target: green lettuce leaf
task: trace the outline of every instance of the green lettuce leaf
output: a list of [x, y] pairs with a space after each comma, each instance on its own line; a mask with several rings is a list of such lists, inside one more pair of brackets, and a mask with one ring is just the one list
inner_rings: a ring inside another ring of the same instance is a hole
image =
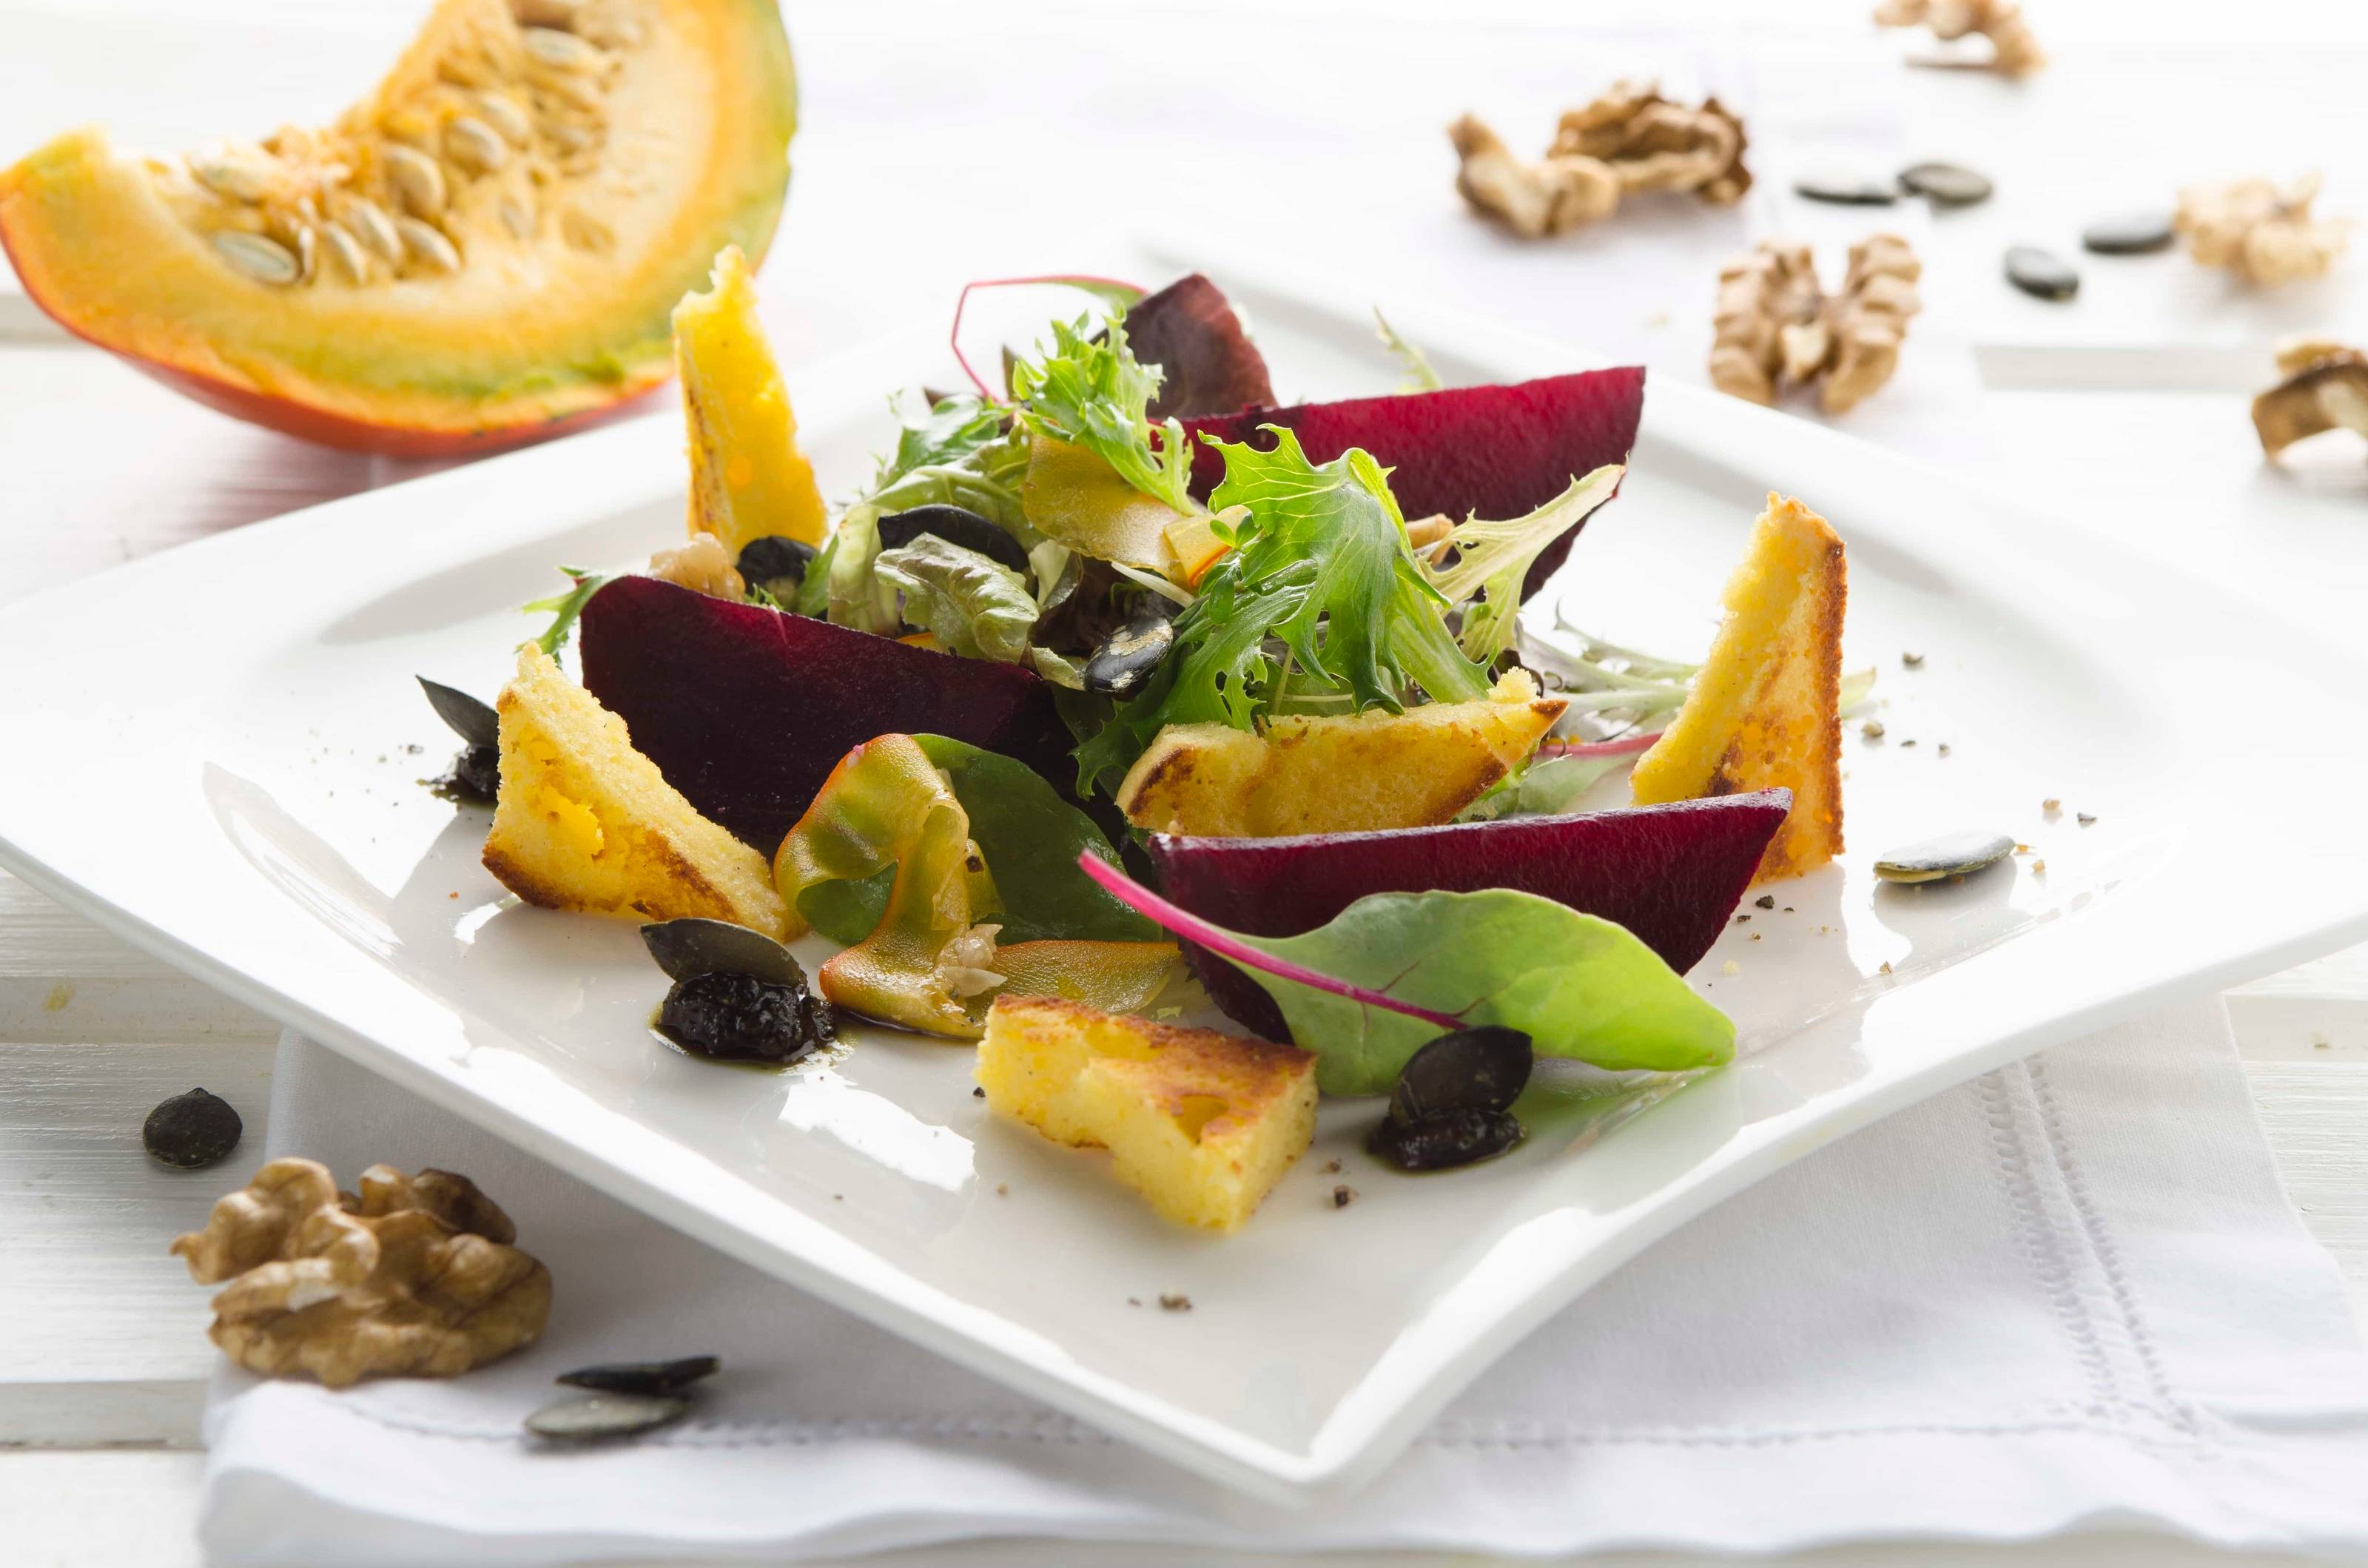
[[1621, 465], [1605, 465], [1575, 481], [1561, 494], [1522, 517], [1498, 520], [1467, 518], [1449, 534], [1454, 552], [1447, 568], [1427, 571], [1428, 580], [1447, 602], [1463, 608], [1460, 644], [1464, 654], [1487, 665], [1513, 643], [1522, 583], [1531, 564], [1547, 547], [1612, 496], [1625, 470]]
[[907, 393], [899, 393], [890, 401], [900, 425], [900, 436], [894, 448], [880, 460], [871, 490], [874, 495], [916, 470], [956, 464], [1004, 438], [1005, 411], [971, 393], [948, 394], [928, 407], [915, 408]]
[[973, 551], [925, 532], [905, 546], [879, 552], [872, 562], [875, 580], [903, 595], [903, 618], [908, 623], [927, 629], [949, 652], [994, 662], [1015, 663], [1023, 658], [1038, 612], [1035, 600], [1020, 574]]
[[1098, 455], [1132, 485], [1182, 513], [1198, 509], [1188, 491], [1192, 457], [1179, 421], [1170, 418], [1163, 424], [1161, 448], [1153, 450], [1147, 410], [1162, 379], [1158, 367], [1140, 365], [1129, 350], [1123, 324], [1113, 319], [1094, 337], [1088, 316], [1073, 323], [1053, 323], [1053, 348], [1037, 359], [1016, 359], [1011, 369], [1012, 393], [1019, 404], [1018, 424], [1054, 439], [1081, 446]]

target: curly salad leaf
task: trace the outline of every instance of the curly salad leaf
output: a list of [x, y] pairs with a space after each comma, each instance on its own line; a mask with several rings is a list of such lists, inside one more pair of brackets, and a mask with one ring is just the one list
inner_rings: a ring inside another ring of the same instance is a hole
[[1175, 621], [1175, 649], [1148, 685], [1079, 750], [1081, 790], [1127, 767], [1161, 726], [1213, 722], [1246, 730], [1285, 697], [1344, 713], [1376, 707], [1400, 712], [1413, 685], [1439, 702], [1477, 699], [1489, 690], [1486, 667], [1463, 657], [1445, 624], [1446, 599], [1430, 583], [1406, 543], [1405, 525], [1380, 464], [1360, 448], [1321, 466], [1309, 461], [1292, 431], [1270, 426], [1278, 439], [1274, 451], [1212, 440], [1226, 459], [1226, 475], [1211, 498], [1220, 516], [1242, 506], [1247, 515], [1228, 528], [1233, 548], [1202, 580], [1199, 595]]
[[872, 566], [874, 579], [903, 595], [902, 617], [906, 622], [925, 627], [946, 650], [966, 656], [1002, 663], [1017, 663], [1025, 655], [1039, 608], [1020, 574], [972, 550], [955, 545], [933, 534], [921, 534], [904, 547], [878, 552]]
[[1147, 411], [1163, 378], [1158, 366], [1142, 366], [1129, 350], [1124, 326], [1115, 318], [1093, 336], [1090, 317], [1081, 316], [1073, 324], [1054, 321], [1053, 350], [1037, 359], [1016, 359], [1010, 374], [1019, 426], [1030, 431], [1090, 450], [1138, 490], [1185, 514], [1199, 509], [1188, 492], [1192, 458], [1180, 422], [1171, 417], [1161, 426], [1162, 444], [1154, 450]]
[[1497, 520], [1471, 517], [1452, 528], [1447, 541], [1453, 552], [1446, 568], [1428, 571], [1429, 582], [1449, 601], [1463, 607], [1461, 644], [1466, 654], [1486, 664], [1512, 645], [1522, 584], [1530, 568], [1543, 551], [1613, 495], [1625, 471], [1622, 465], [1604, 465], [1572, 482], [1563, 494], [1521, 517]]
[[1296, 1044], [1316, 1054], [1318, 1087], [1335, 1095], [1387, 1094], [1414, 1051], [1442, 1031], [1497, 1024], [1529, 1033], [1538, 1054], [1571, 1058], [1608, 1070], [1683, 1071], [1720, 1065], [1733, 1058], [1735, 1025], [1626, 928], [1540, 896], [1510, 889], [1368, 895], [1317, 929], [1288, 938], [1251, 937], [1216, 926], [1145, 890], [1103, 861], [1082, 857], [1078, 867], [1099, 884], [1161, 925], [1239, 967], [1276, 999]]

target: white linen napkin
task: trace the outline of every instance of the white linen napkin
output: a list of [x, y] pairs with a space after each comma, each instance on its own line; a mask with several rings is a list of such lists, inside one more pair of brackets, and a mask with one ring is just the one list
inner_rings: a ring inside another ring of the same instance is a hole
[[[2283, 1202], [2217, 1003], [2189, 1006], [1986, 1076], [1823, 1150], [1664, 1240], [1503, 1358], [1374, 1484], [1349, 1502], [1299, 1514], [1234, 1497], [707, 1250], [300, 1039], [283, 1041], [275, 1080], [271, 1150], [323, 1158], [346, 1180], [372, 1160], [467, 1171], [507, 1208], [558, 1286], [546, 1339], [514, 1358], [453, 1381], [380, 1381], [343, 1392], [223, 1372], [210, 1404], [201, 1537], [219, 1564], [538, 1564], [627, 1559], [794, 1559], [981, 1537], [1043, 1538], [1165, 1547], [1423, 1548], [1536, 1555], [1625, 1546], [1761, 1552], [1864, 1539], [2015, 1540], [2084, 1528], [2157, 1529], [2227, 1545], [2368, 1552], [2368, 1367], [2332, 1266]], [[618, 1449], [554, 1454], [529, 1447], [518, 1424], [575, 1365], [714, 1351], [724, 1364], [690, 1421]]]

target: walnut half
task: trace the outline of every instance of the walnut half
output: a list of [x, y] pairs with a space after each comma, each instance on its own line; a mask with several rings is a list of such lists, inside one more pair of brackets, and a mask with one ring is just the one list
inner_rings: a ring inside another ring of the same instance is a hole
[[2276, 362], [2284, 381], [2254, 399], [2252, 415], [2265, 455], [2274, 456], [2294, 442], [2333, 428], [2348, 427], [2368, 437], [2368, 355], [2326, 339], [2301, 338], [2280, 345]]
[[2046, 63], [2046, 59], [2015, 0], [1880, 0], [1873, 14], [1876, 24], [1891, 28], [1925, 25], [1941, 40], [1952, 40], [1972, 34], [1985, 34], [1992, 43], [1992, 55], [1987, 68], [2014, 79], [2029, 74]]
[[2191, 256], [2203, 265], [2228, 269], [2250, 283], [2266, 286], [2324, 275], [2349, 243], [2344, 223], [2313, 216], [2311, 210], [2320, 184], [2315, 173], [2284, 186], [2260, 177], [2188, 187], [2180, 192], [2174, 220], [2176, 230], [2186, 238]]
[[1722, 267], [1708, 373], [1718, 389], [1764, 404], [1772, 403], [1780, 386], [1819, 384], [1820, 406], [1828, 414], [1843, 413], [1880, 388], [1894, 373], [1908, 321], [1921, 307], [1916, 289], [1921, 266], [1903, 238], [1878, 233], [1852, 247], [1841, 291], [1827, 297], [1817, 281], [1812, 252], [1806, 244], [1769, 240]]
[[1742, 160], [1747, 138], [1742, 121], [1710, 97], [1694, 108], [1666, 99], [1650, 85], [1622, 82], [1587, 106], [1563, 114], [1554, 141], [1543, 159], [1533, 163], [1519, 159], [1484, 122], [1466, 114], [1448, 131], [1461, 161], [1456, 187], [1473, 207], [1531, 238], [1550, 236], [1612, 215], [1625, 193], [1662, 190], [1693, 193], [1713, 205], [1732, 205], [1748, 190], [1752, 179]]
[[551, 1303], [552, 1278], [541, 1263], [511, 1245], [516, 1231], [505, 1213], [463, 1176], [427, 1169], [414, 1178], [382, 1164], [362, 1173], [359, 1197], [339, 1193], [328, 1170], [317, 1162], [286, 1157], [266, 1164], [245, 1188], [218, 1200], [204, 1229], [179, 1236], [171, 1245], [200, 1284], [229, 1283], [213, 1299], [212, 1340], [239, 1365], [267, 1376], [309, 1374], [329, 1387], [344, 1387], [370, 1375], [454, 1376], [533, 1342], [543, 1331]]

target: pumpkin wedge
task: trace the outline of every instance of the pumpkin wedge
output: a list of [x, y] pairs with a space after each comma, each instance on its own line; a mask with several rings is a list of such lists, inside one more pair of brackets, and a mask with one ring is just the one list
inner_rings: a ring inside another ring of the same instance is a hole
[[779, 221], [796, 107], [792, 65], [774, 0], [442, 0], [379, 88], [331, 124], [164, 158], [117, 151], [97, 129], [71, 131], [0, 173], [0, 238], [30, 297], [68, 329], [201, 401], [245, 419], [331, 445], [415, 456], [485, 449], [550, 435], [598, 415], [664, 381], [670, 367], [670, 312], [727, 244], [760, 256]]

